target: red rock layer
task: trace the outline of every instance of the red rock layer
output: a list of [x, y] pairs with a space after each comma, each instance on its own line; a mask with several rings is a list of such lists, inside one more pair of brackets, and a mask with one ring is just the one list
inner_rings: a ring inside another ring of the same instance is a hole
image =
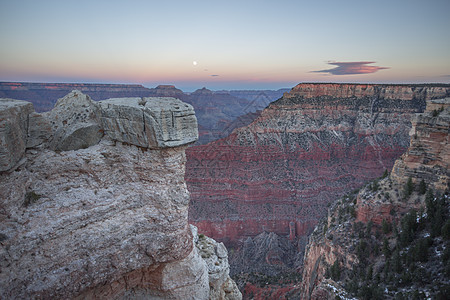
[[320, 217], [325, 216], [327, 203], [367, 181], [381, 175], [385, 169], [390, 169], [395, 161], [406, 149], [409, 143], [410, 118], [412, 113], [419, 111], [427, 99], [450, 93], [450, 87], [325, 84], [300, 84], [288, 94], [265, 109], [259, 118], [249, 125], [236, 130], [226, 138], [205, 145], [192, 147], [187, 150], [186, 183], [191, 194], [190, 221], [202, 231], [216, 239], [233, 243], [246, 236], [253, 236], [265, 230], [282, 235], [289, 235], [289, 222], [295, 222], [297, 236], [308, 233]]

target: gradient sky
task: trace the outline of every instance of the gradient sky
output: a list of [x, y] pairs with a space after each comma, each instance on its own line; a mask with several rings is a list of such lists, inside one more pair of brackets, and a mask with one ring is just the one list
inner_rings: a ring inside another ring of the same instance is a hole
[[286, 1], [213, 1], [83, 1], [46, 1], [0, 0], [0, 81], [127, 83], [138, 83], [150, 87], [160, 84], [174, 84], [185, 91], [191, 91], [205, 86], [211, 89], [274, 89], [293, 86], [303, 81], [400, 83], [439, 82], [450, 83], [450, 0], [406, 0], [348, 1], [344, 0]]

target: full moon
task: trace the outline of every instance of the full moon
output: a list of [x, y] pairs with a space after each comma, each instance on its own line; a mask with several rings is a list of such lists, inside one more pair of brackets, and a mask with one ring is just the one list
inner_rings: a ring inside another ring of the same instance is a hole
[[196, 66], [197, 65], [197, 61], [193, 61], [193, 65]]

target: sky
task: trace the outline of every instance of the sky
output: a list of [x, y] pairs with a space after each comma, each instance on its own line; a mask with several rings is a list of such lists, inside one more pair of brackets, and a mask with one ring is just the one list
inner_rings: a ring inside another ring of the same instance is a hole
[[301, 82], [349, 82], [394, 83], [450, 82], [450, 0], [405, 0], [349, 1], [345, 0], [285, 1], [281, 0], [237, 1], [164, 1], [66, 0], [50, 1], [0, 0], [0, 81], [110, 83], [134, 83], [152, 87], [162, 84], [173, 84], [186, 92], [205, 87], [213, 90], [228, 89], [275, 89], [292, 87]]

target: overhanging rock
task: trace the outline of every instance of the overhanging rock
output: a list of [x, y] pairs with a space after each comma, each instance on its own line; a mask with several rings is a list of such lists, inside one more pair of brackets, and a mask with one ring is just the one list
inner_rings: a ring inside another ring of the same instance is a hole
[[174, 98], [150, 97], [144, 98], [114, 98], [105, 100], [99, 102], [101, 109], [101, 121], [103, 129], [108, 136], [114, 140], [142, 147], [155, 149], [159, 148], [176, 147], [194, 142], [198, 139], [197, 120], [192, 106]]

